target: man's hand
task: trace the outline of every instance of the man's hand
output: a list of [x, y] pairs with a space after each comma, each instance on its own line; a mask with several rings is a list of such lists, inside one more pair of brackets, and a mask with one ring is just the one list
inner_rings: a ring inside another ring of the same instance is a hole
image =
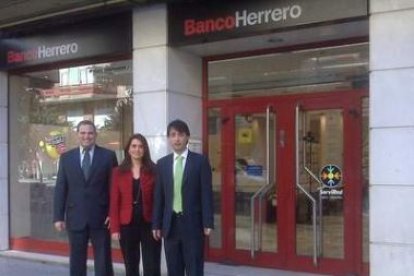
[[118, 232], [114, 232], [116, 233], [112, 233], [111, 238], [114, 240], [120, 240], [120, 233]]
[[152, 230], [153, 236], [154, 239], [158, 241], [161, 239], [161, 230]]
[[209, 236], [211, 233], [212, 229], [210, 228], [204, 228], [204, 234], [205, 236]]
[[110, 218], [108, 217], [106, 217], [105, 222], [104, 222], [108, 229], [110, 228]]
[[66, 227], [65, 226], [65, 222], [63, 221], [56, 221], [54, 224], [55, 229], [59, 232], [64, 231]]

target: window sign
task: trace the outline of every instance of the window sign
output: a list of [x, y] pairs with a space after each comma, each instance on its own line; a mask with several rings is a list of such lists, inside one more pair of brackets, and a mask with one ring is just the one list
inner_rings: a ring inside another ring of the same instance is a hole
[[290, 27], [295, 27], [327, 22], [346, 20], [354, 18], [366, 17], [368, 13], [368, 9], [367, 0], [315, 0], [311, 1], [307, 0], [263, 0], [261, 1], [215, 1], [199, 3], [186, 3], [185, 5], [178, 3], [170, 3], [168, 11], [168, 25], [169, 43], [172, 45], [187, 45], [260, 34]]
[[13, 38], [0, 39], [0, 69], [11, 69], [34, 65], [45, 64], [76, 59], [94, 57], [105, 55], [118, 55], [131, 53], [132, 49], [132, 45], [131, 16], [123, 14], [120, 16], [114, 16], [109, 20], [93, 20], [85, 22], [81, 24], [68, 26], [60, 26], [53, 31], [40, 35], [36, 36]]

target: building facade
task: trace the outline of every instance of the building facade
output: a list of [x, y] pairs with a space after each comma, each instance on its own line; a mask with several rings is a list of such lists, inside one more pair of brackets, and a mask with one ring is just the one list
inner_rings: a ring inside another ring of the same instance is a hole
[[[52, 196], [60, 152], [76, 145], [74, 126], [82, 119], [93, 119], [99, 130], [98, 143], [115, 151], [121, 160], [124, 141], [134, 132], [140, 132], [148, 138], [154, 161], [168, 153], [166, 127], [169, 121], [180, 117], [188, 122], [191, 130], [190, 149], [208, 154], [212, 165], [216, 228], [206, 247], [207, 260], [213, 261], [337, 275], [410, 275], [414, 269], [413, 237], [409, 206], [413, 184], [400, 168], [414, 164], [414, 149], [408, 145], [413, 135], [414, 121], [410, 107], [414, 100], [411, 86], [414, 62], [411, 49], [414, 6], [410, 1], [312, 1], [269, 1], [152, 4], [123, 6], [110, 12], [85, 14], [72, 18], [70, 13], [61, 16], [68, 19], [52, 25], [53, 17], [39, 20], [42, 24], [27, 24], [24, 32], [16, 25], [0, 40], [0, 96], [1, 120], [0, 151], [2, 162], [0, 177], [0, 248], [59, 254], [67, 252], [66, 236], [53, 231], [51, 219]], [[119, 251], [114, 243], [114, 254], [119, 257]]]

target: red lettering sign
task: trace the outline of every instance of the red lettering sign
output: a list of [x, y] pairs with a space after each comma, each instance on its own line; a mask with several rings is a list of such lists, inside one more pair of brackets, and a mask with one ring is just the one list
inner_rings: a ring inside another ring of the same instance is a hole
[[226, 30], [235, 29], [236, 23], [234, 16], [228, 16], [226, 17], [220, 17], [215, 19], [211, 19], [201, 20], [197, 21], [193, 19], [188, 19], [184, 21], [184, 35], [187, 36], [196, 35], [214, 32]]

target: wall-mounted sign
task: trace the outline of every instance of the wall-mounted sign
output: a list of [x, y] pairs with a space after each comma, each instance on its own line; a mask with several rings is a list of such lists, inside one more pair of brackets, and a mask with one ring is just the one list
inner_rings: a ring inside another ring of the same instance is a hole
[[342, 188], [338, 189], [331, 189], [327, 188], [329, 189], [324, 189], [320, 190], [320, 194], [323, 199], [335, 200], [339, 199], [343, 199], [344, 191]]
[[238, 133], [238, 142], [241, 144], [249, 144], [253, 142], [253, 132], [251, 128], [239, 128]]
[[246, 167], [246, 171], [247, 175], [252, 176], [262, 176], [263, 174], [263, 166], [259, 165], [247, 165]]
[[200, 3], [186, 4], [174, 3], [170, 4], [168, 10], [168, 23], [169, 43], [172, 45], [187, 45], [260, 34], [274, 31], [289, 27], [293, 27], [325, 22], [339, 21], [341, 20], [364, 17], [368, 15], [368, 7], [367, 0], [287, 0], [259, 0], [257, 1], [212, 1]]
[[328, 164], [330, 165], [326, 165], [321, 169], [320, 174], [320, 179], [323, 184], [326, 188], [334, 189], [339, 187], [342, 183], [342, 171], [339, 166], [334, 165], [332, 164]]
[[130, 14], [123, 14], [100, 20], [87, 21], [77, 25], [57, 26], [51, 31], [30, 37], [9, 38], [0, 40], [0, 70], [19, 68], [34, 65], [45, 64], [75, 59], [97, 57], [105, 55], [112, 55], [129, 54], [132, 50], [132, 43], [131, 18]]

